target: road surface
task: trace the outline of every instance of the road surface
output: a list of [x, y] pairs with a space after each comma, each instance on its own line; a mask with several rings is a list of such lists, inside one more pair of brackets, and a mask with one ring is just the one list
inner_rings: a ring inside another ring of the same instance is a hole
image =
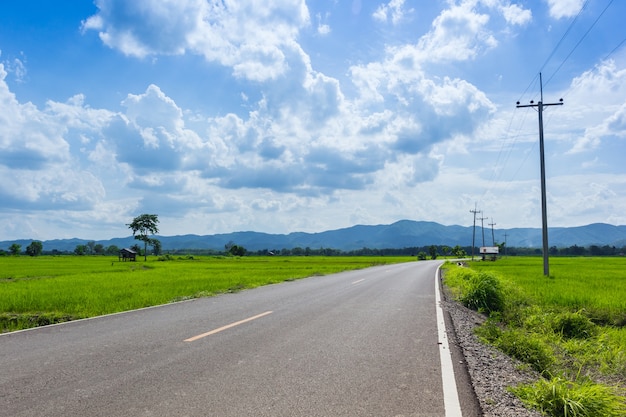
[[[445, 410], [435, 298], [435, 275], [439, 262], [411, 262], [300, 280], [224, 295], [13, 333], [0, 335], [0, 416], [121, 416], [290, 416], [454, 416], [454, 410]], [[478, 414], [462, 396], [470, 390], [458, 376], [464, 417]]]

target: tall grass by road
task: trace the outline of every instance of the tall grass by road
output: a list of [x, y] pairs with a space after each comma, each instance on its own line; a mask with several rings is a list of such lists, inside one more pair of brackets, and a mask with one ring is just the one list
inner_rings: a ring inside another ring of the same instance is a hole
[[416, 259], [409, 257], [192, 257], [160, 258], [168, 261], [158, 261], [156, 257], [144, 262], [119, 262], [117, 257], [44, 256], [40, 257], [15, 257], [0, 257], [0, 330], [4, 332], [71, 320], [124, 311], [182, 300], [218, 294], [306, 277], [368, 267], [375, 265], [410, 261]]
[[488, 321], [476, 330], [479, 337], [520, 361], [538, 373], [537, 383], [510, 388], [527, 404], [540, 410], [547, 416], [626, 416], [626, 393], [623, 388], [626, 378], [626, 258], [551, 258], [552, 277], [545, 277], [542, 273], [541, 258], [512, 257], [494, 262], [470, 262], [467, 267], [461, 268], [448, 265], [445, 274], [445, 282], [459, 301], [488, 315]]

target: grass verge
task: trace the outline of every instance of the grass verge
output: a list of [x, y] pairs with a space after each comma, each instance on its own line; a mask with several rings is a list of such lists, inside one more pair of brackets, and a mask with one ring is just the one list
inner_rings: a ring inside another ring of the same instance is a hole
[[510, 258], [493, 263], [471, 262], [467, 268], [449, 264], [444, 267], [444, 282], [458, 301], [487, 315], [489, 320], [475, 331], [482, 340], [493, 345], [538, 373], [537, 383], [511, 388], [527, 405], [538, 409], [548, 416], [626, 416], [626, 397], [623, 385], [626, 380], [626, 303], [623, 296], [626, 292], [626, 260], [607, 258], [575, 258], [559, 259], [553, 266], [554, 275], [548, 278], [541, 275], [541, 258]]

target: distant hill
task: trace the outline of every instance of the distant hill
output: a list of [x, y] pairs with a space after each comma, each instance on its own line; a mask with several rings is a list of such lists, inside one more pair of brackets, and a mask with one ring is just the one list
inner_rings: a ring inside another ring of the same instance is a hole
[[[389, 225], [358, 225], [346, 228], [316, 233], [295, 232], [288, 234], [270, 234], [250, 231], [200, 236], [198, 235], [156, 236], [161, 242], [163, 250], [188, 249], [208, 249], [222, 251], [227, 243], [231, 242], [244, 247], [249, 251], [291, 249], [296, 247], [317, 249], [322, 248], [338, 249], [345, 251], [360, 249], [365, 247], [373, 249], [416, 247], [432, 245], [472, 246], [472, 226], [465, 227], [456, 225], [446, 226], [433, 222], [402, 220]], [[585, 226], [549, 229], [549, 245], [561, 248], [573, 246], [606, 245], [620, 247], [626, 246], [626, 226], [617, 226], [600, 223]], [[506, 241], [508, 247], [521, 247], [542, 248], [541, 228], [494, 229], [496, 243]], [[77, 245], [85, 244], [90, 240], [73, 238], [43, 241], [44, 250], [73, 251]], [[138, 242], [131, 236], [126, 237], [95, 241], [105, 246], [115, 245], [121, 248], [130, 246]], [[0, 249], [7, 250], [12, 243], [22, 244], [22, 251], [31, 243], [32, 239], [0, 241]], [[476, 227], [475, 243], [477, 247], [482, 245], [483, 229]], [[485, 245], [491, 246], [492, 242], [491, 228], [484, 228]]]

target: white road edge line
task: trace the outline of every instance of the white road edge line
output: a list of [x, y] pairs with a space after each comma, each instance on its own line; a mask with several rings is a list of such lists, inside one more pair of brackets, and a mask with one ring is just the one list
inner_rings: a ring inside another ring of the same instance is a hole
[[436, 269], [435, 282], [435, 289], [436, 311], [438, 333], [440, 362], [441, 362], [444, 403], [445, 417], [462, 417], [462, 413], [455, 378], [451, 352], [449, 348], [445, 323], [443, 308], [441, 303], [440, 284], [439, 278], [441, 265]]

